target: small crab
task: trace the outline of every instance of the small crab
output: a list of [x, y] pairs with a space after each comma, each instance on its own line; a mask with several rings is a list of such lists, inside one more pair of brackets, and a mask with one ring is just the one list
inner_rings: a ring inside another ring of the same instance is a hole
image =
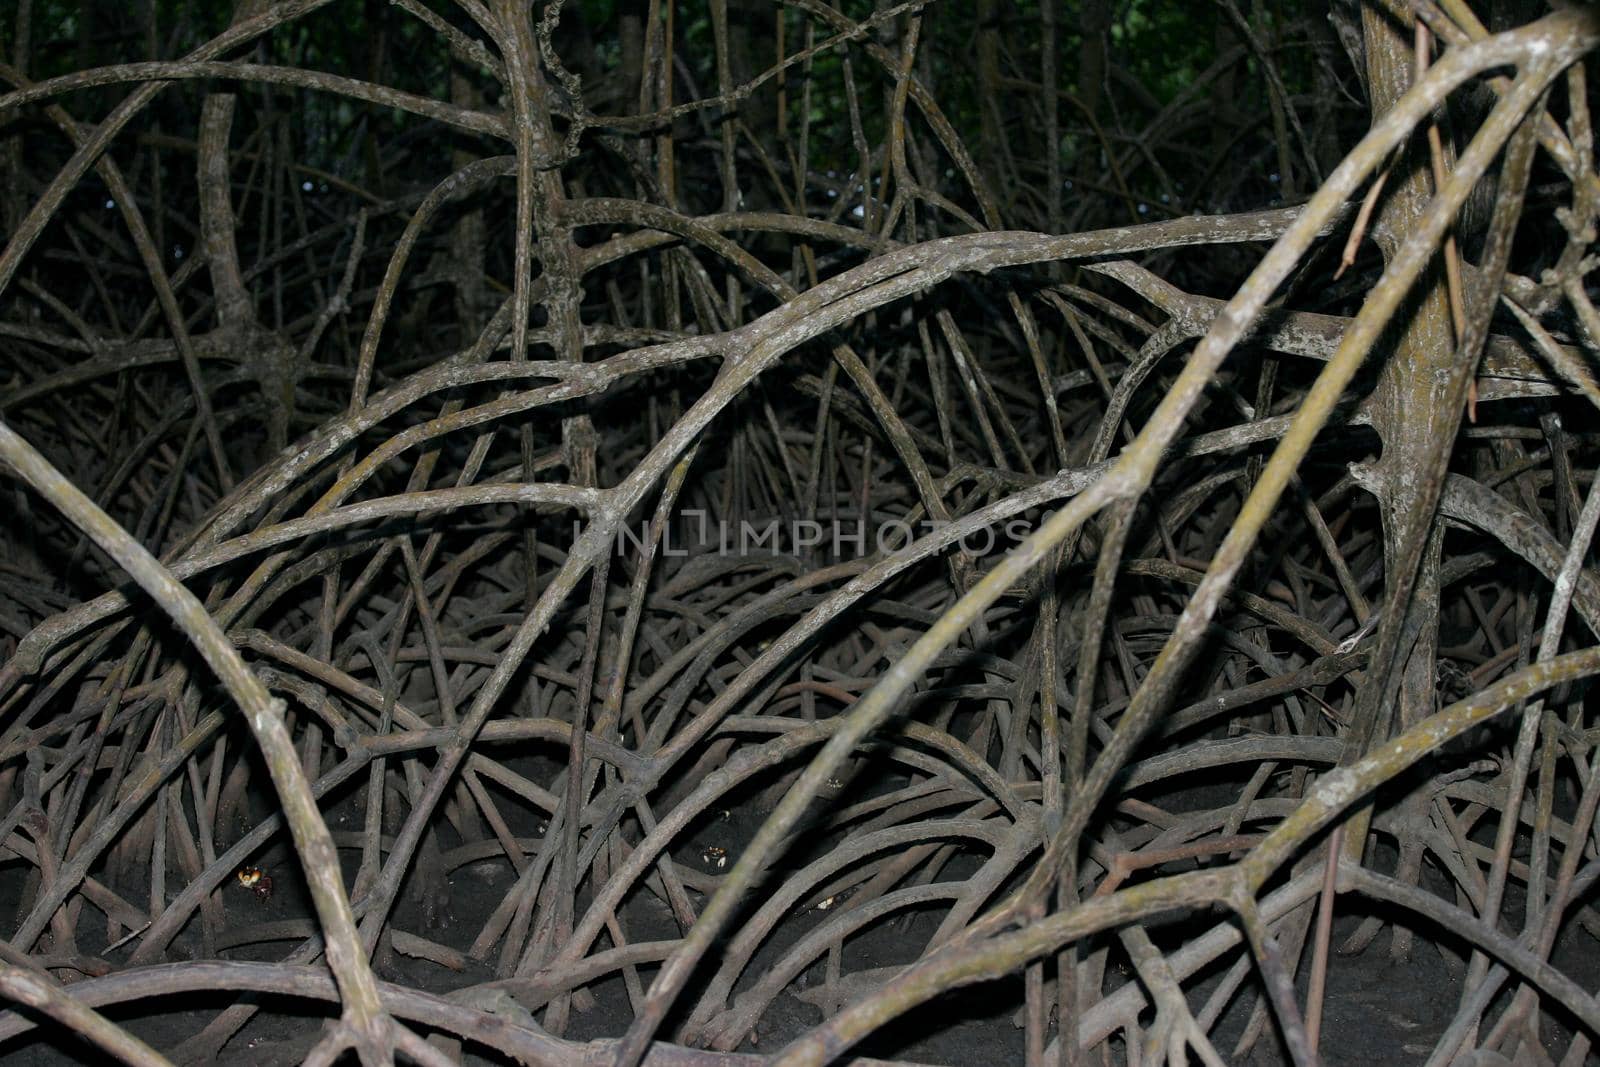
[[811, 906], [815, 911], [825, 912], [842, 904], [853, 895], [854, 889], [846, 888], [821, 899]]
[[707, 865], [720, 869], [726, 867], [728, 857], [726, 849], [720, 846], [712, 845], [706, 847], [702, 853], [702, 859]]
[[273, 879], [260, 867], [251, 866], [242, 868], [235, 875], [240, 886], [253, 892], [258, 899], [265, 900], [271, 896], [273, 887]]

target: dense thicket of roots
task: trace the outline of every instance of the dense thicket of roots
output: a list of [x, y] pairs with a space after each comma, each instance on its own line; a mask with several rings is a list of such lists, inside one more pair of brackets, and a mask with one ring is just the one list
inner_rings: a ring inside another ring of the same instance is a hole
[[0, 111], [0, 1000], [0, 1055], [32, 1048], [42, 1024], [135, 1064], [239, 1055], [253, 1013], [314, 1010], [310, 1059], [710, 1062], [739, 1050], [814, 1064], [848, 1052], [934, 1058], [899, 1021], [948, 991], [986, 980], [983, 994], [913, 1017], [998, 1017], [996, 1048], [1032, 1063], [1228, 1059], [1250, 1048], [1308, 1063], [1348, 1036], [1324, 990], [1332, 953], [1430, 957], [1453, 978], [1410, 1059], [1582, 1064], [1595, 1031], [1596, 729], [1586, 680], [1600, 670], [1600, 574], [1593, 566], [1600, 324], [1587, 283], [1600, 198], [1584, 59], [1600, 40], [1592, 9], [1440, 0], [1205, 5], [976, 3], [424, 4], [241, 3], [233, 14], [33, 1], [10, 10]]

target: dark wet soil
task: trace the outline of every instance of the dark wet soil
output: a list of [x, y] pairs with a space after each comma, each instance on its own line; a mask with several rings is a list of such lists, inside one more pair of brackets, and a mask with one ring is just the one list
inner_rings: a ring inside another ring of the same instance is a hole
[[[1365, 1067], [1423, 1062], [1459, 1007], [1466, 959], [1435, 944], [1436, 932], [1418, 928], [1408, 960], [1392, 959], [1393, 925], [1387, 925], [1359, 955], [1334, 954], [1330, 963], [1321, 1050], [1328, 1067]], [[1024, 1057], [1021, 979], [1014, 978], [960, 990], [921, 1007], [855, 1050], [858, 1055], [955, 1067], [1020, 1064]], [[513, 872], [503, 858], [462, 862], [449, 872], [448, 905], [430, 918], [414, 901], [396, 908], [395, 926], [464, 951], [514, 883]], [[261, 1009], [227, 1045], [221, 1059], [240, 1067], [298, 1064], [322, 1035], [326, 1019], [317, 1006], [281, 998], [262, 998]], [[274, 893], [264, 899], [232, 884], [223, 893], [230, 927], [309, 918], [311, 910], [291, 860], [280, 848], [258, 860], [275, 878]], [[158, 1014], [145, 1002], [106, 1013], [155, 1047], [171, 1053], [234, 1001], [221, 993], [190, 997]], [[845, 973], [906, 963], [917, 957], [938, 924], [938, 916], [911, 914], [846, 942], [840, 963]], [[825, 960], [816, 962], [769, 1006], [745, 1052], [774, 1052], [823, 1019], [811, 989], [823, 982]], [[1256, 985], [1248, 980], [1227, 1008], [1213, 1037], [1225, 1061], [1268, 1065], [1288, 1062], [1270, 1022], [1246, 1056], [1236, 1047], [1257, 1009]], [[375, 963], [379, 978], [441, 994], [492, 979], [495, 960], [469, 962], [461, 972], [395, 953], [381, 953]], [[0, 1046], [0, 1063], [22, 1066], [105, 1063], [101, 1054], [48, 1024]], [[709, 844], [728, 849], [730, 858], [754, 832], [761, 816], [751, 807], [709, 821], [677, 850], [677, 861], [698, 872], [707, 888], [715, 884], [716, 868], [704, 855]], [[622, 979], [613, 978], [591, 986], [592, 1004], [572, 1016], [565, 1036], [577, 1041], [620, 1036], [632, 1015]], [[1600, 954], [1588, 932], [1573, 927], [1559, 942], [1555, 963], [1588, 990], [1600, 986]], [[641, 940], [679, 936], [669, 909], [645, 892], [627, 904], [627, 927]], [[812, 912], [786, 922], [753, 961], [743, 987], [825, 918]], [[289, 938], [228, 949], [226, 959], [281, 960], [304, 935], [291, 929]], [[1347, 942], [1367, 914], [1358, 898], [1341, 897], [1333, 944]], [[1559, 1061], [1571, 1032], [1547, 1019], [1541, 1034], [1548, 1055]], [[201, 951], [195, 923], [172, 946], [171, 959], [194, 958]], [[1115, 947], [1108, 957], [1108, 986], [1134, 979]], [[0, 868], [0, 901], [20, 899], [13, 868]], [[1189, 987], [1191, 1008], [1198, 1011], [1221, 973]], [[1523, 900], [1512, 893], [1506, 903], [1509, 930], [1520, 928]], [[95, 952], [90, 922], [82, 922], [79, 948]], [[1448, 889], [1436, 872], [1428, 871], [1423, 884], [1443, 894]], [[1117, 1062], [1125, 1062], [1119, 1037], [1108, 1043]], [[468, 1045], [466, 1063], [505, 1062], [479, 1058]], [[353, 867], [355, 850], [342, 850], [347, 867]], [[641, 967], [639, 978], [647, 986], [653, 971]], [[109, 953], [113, 961], [125, 959], [128, 948]], [[137, 887], [126, 885], [129, 900], [139, 899]], [[690, 890], [697, 909], [706, 894]]]

